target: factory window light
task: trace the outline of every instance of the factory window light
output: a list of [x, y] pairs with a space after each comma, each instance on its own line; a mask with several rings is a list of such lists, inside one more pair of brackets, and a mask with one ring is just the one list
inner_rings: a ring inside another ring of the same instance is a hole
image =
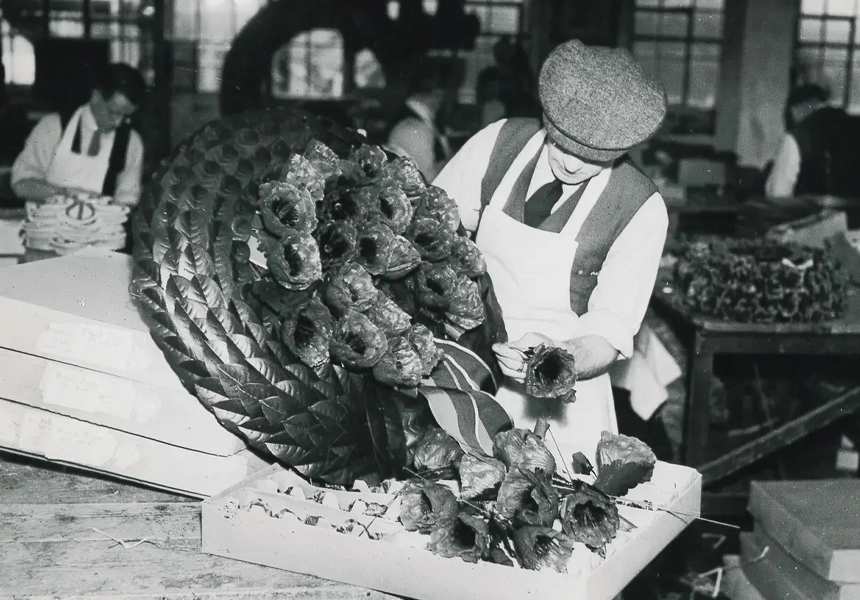
[[802, 0], [796, 39], [794, 66], [794, 84], [813, 83], [822, 85], [830, 90], [832, 104], [846, 108], [849, 112], [860, 113], [860, 28], [860, 0]]
[[295, 98], [308, 99], [334, 99], [342, 97], [344, 90], [344, 55], [343, 38], [339, 31], [331, 29], [315, 29], [297, 35], [277, 52], [272, 62], [271, 84], [273, 97], [281, 99]]
[[720, 74], [724, 28], [725, 0], [636, 0], [634, 13], [633, 54], [644, 69], [660, 80], [665, 87], [670, 105], [700, 111], [713, 111], [716, 104]]

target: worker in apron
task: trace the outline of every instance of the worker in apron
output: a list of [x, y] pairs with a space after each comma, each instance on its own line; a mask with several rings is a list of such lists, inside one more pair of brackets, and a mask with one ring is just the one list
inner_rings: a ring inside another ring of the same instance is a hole
[[[35, 126], [13, 166], [11, 183], [14, 193], [26, 202], [29, 217], [38, 214], [37, 206], [55, 196], [109, 196], [117, 203], [128, 207], [136, 205], [140, 197], [144, 150], [140, 135], [131, 128], [129, 120], [143, 101], [146, 85], [140, 73], [128, 65], [112, 64], [105, 68], [96, 82], [89, 102], [73, 110], [65, 110], [45, 116]], [[26, 261], [56, 256], [46, 245], [29, 244], [25, 236]]]
[[[449, 162], [434, 182], [458, 202], [464, 227], [471, 232], [484, 255], [504, 317], [509, 342], [493, 346], [506, 379], [496, 397], [518, 427], [532, 428], [539, 418], [549, 421], [548, 447], [568, 466], [572, 452], [581, 451], [593, 459], [602, 431], [618, 431], [608, 370], [618, 358], [633, 355], [633, 338], [641, 325], [654, 285], [668, 227], [667, 208], [655, 185], [625, 158], [626, 150], [650, 138], [665, 117], [666, 102], [664, 90], [644, 73], [626, 50], [590, 47], [574, 40], [555, 48], [540, 71], [539, 90], [544, 120], [510, 119], [491, 124], [473, 136]], [[577, 382], [575, 403], [529, 397], [524, 386], [528, 350], [541, 344], [564, 347], [576, 358]]]

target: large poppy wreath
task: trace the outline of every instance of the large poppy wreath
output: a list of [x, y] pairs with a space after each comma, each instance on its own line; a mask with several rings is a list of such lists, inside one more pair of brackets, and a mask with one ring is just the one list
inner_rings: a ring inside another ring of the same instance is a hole
[[358, 134], [312, 115], [285, 111], [254, 111], [208, 124], [180, 144], [149, 181], [135, 223], [135, 294], [153, 335], [180, 379], [216, 416], [224, 426], [246, 438], [249, 444], [310, 476], [343, 483], [368, 474], [391, 475], [406, 462], [409, 447], [427, 428], [440, 422], [463, 443], [492, 452], [492, 436], [512, 424], [492, 398], [499, 376], [490, 347], [506, 335], [481, 254], [462, 229], [456, 204], [441, 189], [428, 185], [412, 161], [388, 155]]
[[[392, 157], [357, 134], [310, 115], [281, 111], [258, 111], [210, 123], [179, 145], [152, 177], [135, 220], [135, 296], [154, 339], [185, 386], [229, 429], [258, 449], [310, 477], [336, 484], [393, 477], [409, 480], [402, 489], [400, 519], [406, 529], [431, 534], [430, 550], [443, 556], [564, 571], [577, 543], [601, 555], [622, 527], [614, 500], [651, 476], [656, 457], [641, 441], [605, 432], [597, 451], [598, 473], [593, 484], [560, 476], [540, 433], [514, 429], [508, 415], [494, 398], [501, 376], [490, 348], [507, 336], [481, 253], [463, 232], [456, 204], [441, 189], [428, 185], [410, 160]], [[528, 351], [527, 387], [533, 395], [573, 401], [573, 366], [564, 350], [540, 347]], [[462, 486], [460, 499], [433, 479], [456, 477]], [[591, 465], [580, 455], [578, 472], [591, 473]], [[564, 525], [562, 531], [551, 528], [556, 519]]]

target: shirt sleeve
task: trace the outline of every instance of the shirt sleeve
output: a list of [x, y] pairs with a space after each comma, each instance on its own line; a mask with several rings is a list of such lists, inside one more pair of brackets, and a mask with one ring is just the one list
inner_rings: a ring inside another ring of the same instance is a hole
[[16, 158], [13, 164], [11, 176], [11, 182], [13, 186], [22, 180], [33, 179], [46, 180], [49, 167], [61, 138], [62, 130], [60, 119], [58, 115], [52, 114], [41, 118], [29, 135], [21, 152]]
[[432, 184], [446, 191], [449, 196], [455, 200], [459, 208], [462, 224], [467, 231], [474, 232], [478, 227], [481, 211], [481, 190], [483, 178], [489, 165], [490, 156], [504, 121], [500, 120], [486, 127], [470, 138], [445, 166]]
[[581, 335], [598, 335], [611, 344], [623, 357], [628, 358], [633, 355], [633, 339], [640, 327], [651, 298], [665, 243], [668, 226], [668, 213], [662, 197], [656, 192], [643, 205], [614, 242], [607, 255], [588, 303], [588, 310], [580, 319]]
[[132, 131], [130, 136], [125, 168], [118, 176], [114, 199], [119, 204], [130, 206], [136, 205], [139, 201], [141, 193], [141, 183], [143, 167], [144, 151], [142, 140], [137, 132]]
[[765, 190], [766, 196], [771, 198], [792, 196], [801, 166], [801, 157], [798, 145], [794, 137], [790, 134], [786, 134], [779, 152], [776, 157], [770, 174], [767, 181]]
[[407, 118], [397, 124], [392, 130], [388, 139], [389, 144], [413, 159], [425, 176], [432, 177], [435, 163], [435, 139], [433, 131], [424, 123], [416, 118]]

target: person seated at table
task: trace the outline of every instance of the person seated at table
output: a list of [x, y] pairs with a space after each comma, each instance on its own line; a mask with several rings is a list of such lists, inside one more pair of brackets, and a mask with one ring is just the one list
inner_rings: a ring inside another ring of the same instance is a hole
[[847, 114], [844, 110], [828, 104], [830, 94], [825, 88], [814, 84], [807, 84], [796, 88], [790, 93], [787, 104], [788, 130], [768, 176], [765, 188], [766, 196], [773, 198], [803, 195], [829, 195], [860, 198], [860, 180], [857, 176], [860, 160], [860, 120]]
[[140, 199], [144, 149], [140, 135], [131, 128], [129, 119], [138, 110], [145, 96], [146, 85], [140, 73], [129, 65], [117, 63], [107, 66], [98, 76], [88, 102], [72, 111], [63, 111], [47, 115], [40, 120], [29, 135], [24, 148], [13, 163], [12, 184], [14, 192], [29, 203], [42, 203], [55, 194], [82, 192], [113, 197], [117, 203], [135, 206]]
[[[138, 203], [141, 193], [144, 148], [141, 136], [131, 128], [130, 119], [142, 104], [146, 91], [146, 84], [139, 71], [126, 64], [113, 63], [98, 71], [89, 102], [72, 110], [64, 110], [44, 116], [34, 127], [12, 167], [11, 184], [13, 192], [27, 204], [29, 216], [35, 214], [35, 207], [56, 195], [75, 195], [110, 196], [118, 204], [133, 207]], [[55, 253], [28, 247], [24, 262], [52, 257]]]

